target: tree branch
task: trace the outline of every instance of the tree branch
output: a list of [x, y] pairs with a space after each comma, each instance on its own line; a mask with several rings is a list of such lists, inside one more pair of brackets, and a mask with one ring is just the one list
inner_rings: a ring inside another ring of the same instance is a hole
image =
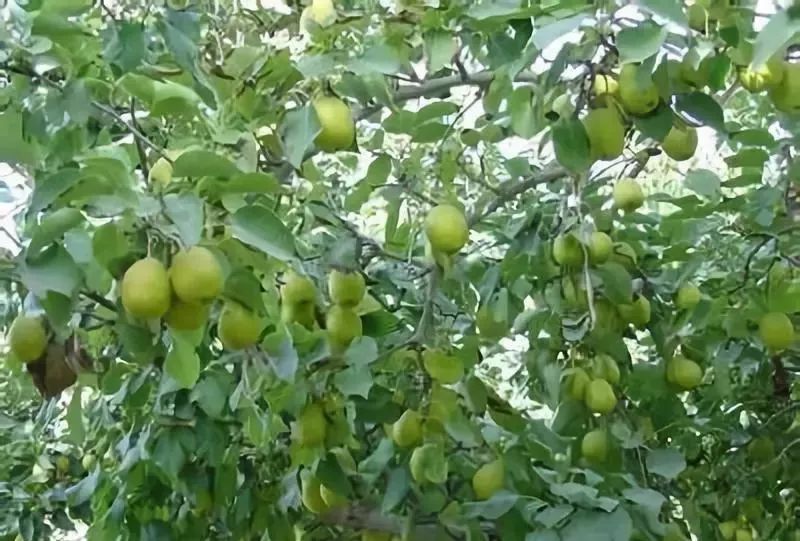
[[[401, 85], [394, 96], [394, 101], [400, 102], [441, 93], [442, 92], [458, 86], [484, 86], [490, 84], [495, 76], [495, 72], [487, 70], [470, 74], [458, 74], [429, 80], [419, 85]], [[515, 82], [538, 82], [542, 77], [532, 72], [524, 71], [518, 74], [514, 79]]]
[[[363, 503], [354, 503], [348, 506], [334, 508], [320, 515], [320, 521], [326, 525], [343, 527], [358, 531], [370, 531], [390, 533], [396, 535], [402, 535], [404, 531], [405, 517], [397, 515], [384, 515], [374, 508]], [[408, 538], [414, 540], [422, 540], [435, 539], [440, 529], [435, 525], [415, 525]]]

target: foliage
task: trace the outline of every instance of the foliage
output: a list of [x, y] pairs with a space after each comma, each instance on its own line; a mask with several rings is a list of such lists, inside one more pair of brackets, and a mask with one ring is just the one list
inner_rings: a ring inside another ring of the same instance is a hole
[[[0, 539], [50, 539], [84, 527], [87, 540], [260, 539], [267, 541], [383, 538], [543, 541], [747, 538], [796, 541], [800, 483], [796, 383], [800, 367], [792, 320], [800, 308], [796, 141], [800, 65], [791, 62], [798, 8], [779, 9], [767, 22], [747, 1], [701, 0], [689, 8], [676, 0], [542, 2], [443, 0], [313, 2], [311, 6], [204, 0], [133, 1], [7, 0], [1, 4], [0, 155], [31, 187], [17, 219], [22, 244], [2, 262], [6, 330], [20, 314], [46, 322], [47, 348], [27, 365], [9, 351], [0, 379]], [[766, 314], [782, 323], [779, 330], [764, 329]], [[185, 256], [180, 277], [169, 267]]]

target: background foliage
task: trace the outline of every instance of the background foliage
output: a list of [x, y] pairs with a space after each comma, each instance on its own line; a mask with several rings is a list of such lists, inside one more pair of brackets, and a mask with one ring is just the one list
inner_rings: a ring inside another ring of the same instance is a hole
[[[2, 263], [6, 327], [20, 312], [43, 313], [78, 383], [44, 402], [24, 365], [8, 355], [0, 379], [0, 538], [52, 539], [77, 528], [89, 539], [355, 539], [371, 528], [414, 539], [537, 541], [720, 538], [719, 524], [728, 520], [766, 540], [798, 539], [797, 346], [771, 356], [758, 339], [757, 322], [765, 312], [800, 310], [800, 241], [795, 220], [797, 120], [777, 110], [767, 94], [748, 94], [735, 80], [742, 57], [766, 59], [791, 41], [798, 24], [796, 7], [713, 3], [703, 31], [688, 28], [687, 7], [676, 0], [626, 1], [339, 1], [335, 20], [322, 26], [301, 18], [304, 6], [221, 1], [111, 2], [83, 0], [6, 0], [0, 8], [0, 161], [10, 163], [31, 189], [15, 216], [21, 243]], [[118, 301], [118, 282], [129, 264], [149, 253], [167, 262], [179, 246], [210, 247], [225, 267], [225, 296], [264, 316], [268, 323], [258, 348], [225, 352], [216, 338], [217, 302], [202, 332], [186, 333], [130, 320]], [[370, 294], [359, 307], [365, 332], [340, 359], [330, 356], [324, 329], [281, 323], [279, 289], [288, 268], [310, 275], [319, 289], [318, 310], [325, 312], [325, 279], [331, 267], [364, 270]], [[632, 120], [623, 157], [591, 166], [584, 128], [576, 120], [592, 102], [592, 79], [635, 61], [651, 71], [662, 101], [655, 113]], [[638, 262], [562, 271], [552, 260], [551, 243], [559, 233], [598, 229], [634, 247]], [[463, 205], [471, 227], [470, 241], [446, 274], [426, 257], [422, 223], [428, 210], [439, 201]], [[571, 370], [603, 352], [622, 367], [616, 410], [598, 418], [564, 391]], [[410, 450], [396, 448], [383, 429], [409, 407], [427, 415], [425, 439], [442, 447], [446, 460], [429, 465], [428, 477], [447, 481], [418, 485], [408, 472]], [[357, 142], [348, 152], [318, 153], [313, 141], [321, 126], [310, 100], [326, 92], [348, 102], [357, 118]], [[603, 329], [597, 303], [626, 304], [635, 292], [649, 298], [653, 314], [645, 329]], [[680, 165], [660, 153], [659, 144], [677, 116], [700, 129], [698, 157]], [[329, 428], [326, 445], [308, 449], [291, 440], [291, 427], [311, 399], [323, 403]], [[422, 368], [417, 347], [450, 349], [468, 369], [458, 385], [437, 385]], [[317, 515], [300, 504], [300, 472], [310, 472], [350, 503]], [[615, 179], [633, 174], [649, 192], [644, 209], [627, 215], [613, 210], [610, 195]], [[703, 385], [682, 393], [665, 381], [665, 363], [678, 351], [702, 365]], [[504, 490], [478, 502], [469, 481], [479, 466], [501, 456], [505, 464]], [[582, 435], [597, 426], [609, 431], [611, 447], [607, 460], [592, 465], [580, 456]], [[692, 310], [677, 310], [673, 294], [687, 281], [699, 285], [703, 299]], [[172, 180], [164, 185], [147, 177], [161, 156], [171, 160]], [[752, 441], [769, 441], [775, 450], [757, 457]], [[357, 468], [337, 459], [334, 448], [347, 448]], [[689, 83], [686, 69], [704, 71]]]

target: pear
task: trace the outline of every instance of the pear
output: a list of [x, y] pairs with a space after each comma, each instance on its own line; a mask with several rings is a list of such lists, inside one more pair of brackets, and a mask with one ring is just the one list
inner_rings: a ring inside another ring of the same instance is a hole
[[165, 186], [171, 182], [173, 175], [173, 165], [164, 157], [160, 157], [153, 165], [150, 169], [148, 175], [148, 182], [150, 185]]
[[430, 210], [424, 222], [424, 230], [430, 244], [434, 251], [449, 255], [454, 254], [461, 250], [468, 240], [469, 236], [469, 228], [465, 217], [462, 211], [453, 205], [441, 204]]
[[592, 90], [595, 96], [613, 95], [614, 96], [618, 94], [619, 87], [619, 83], [612, 75], [606, 74], [595, 74], [592, 86]]
[[720, 523], [718, 527], [721, 535], [724, 541], [733, 541], [735, 537], [735, 533], [737, 528], [737, 524], [736, 521], [725, 521], [727, 522]]
[[8, 341], [11, 350], [18, 359], [24, 362], [31, 362], [39, 359], [44, 353], [47, 346], [47, 334], [41, 318], [21, 315], [14, 320], [9, 330], [8, 337]]
[[645, 115], [656, 109], [659, 103], [659, 93], [657, 88], [648, 75], [645, 81], [640, 81], [638, 74], [638, 66], [631, 64], [625, 64], [622, 69], [619, 78], [619, 89], [620, 101], [627, 112], [633, 115]]
[[693, 157], [697, 148], [698, 140], [697, 134], [694, 128], [683, 126], [673, 126], [665, 138], [662, 142], [662, 149], [668, 156], [677, 161], [684, 161]]
[[775, 56], [759, 67], [740, 67], [737, 73], [738, 79], [741, 85], [747, 90], [752, 93], [757, 93], [774, 88], [780, 85], [784, 78], [786, 73], [786, 62], [780, 56]]
[[601, 429], [595, 429], [585, 434], [581, 442], [581, 454], [588, 461], [592, 463], [601, 463], [606, 460], [608, 453], [608, 437], [606, 431]]
[[147, 257], [136, 262], [128, 268], [122, 279], [121, 288], [122, 303], [127, 312], [135, 318], [144, 319], [153, 319], [162, 317], [168, 310], [171, 302], [172, 292], [168, 273], [163, 264], [155, 258]]
[[630, 304], [625, 304], [618, 306], [619, 313], [623, 320], [631, 324], [640, 329], [645, 327], [650, 320], [651, 316], [651, 308], [648, 299], [643, 296], [639, 296]]
[[589, 261], [593, 264], [601, 264], [606, 262], [611, 256], [613, 249], [613, 242], [610, 236], [603, 232], [596, 231], [591, 234], [590, 240], [588, 245]]
[[187, 331], [201, 328], [206, 322], [208, 318], [210, 307], [208, 303], [192, 302], [185, 302], [178, 300], [174, 300], [164, 318], [167, 324], [174, 329]]
[[316, 24], [322, 27], [326, 27], [335, 23], [337, 16], [335, 8], [332, 0], [312, 0], [311, 4], [306, 8], [307, 12], [307, 17]]
[[363, 330], [361, 318], [350, 308], [334, 305], [329, 310], [326, 316], [326, 327], [329, 343], [333, 352], [338, 353], [345, 351], [352, 341], [356, 338], [362, 336]]
[[781, 82], [769, 90], [769, 95], [775, 106], [778, 110], [788, 113], [795, 113], [800, 112], [800, 63], [795, 63], [787, 62], [785, 65], [785, 72]]
[[584, 400], [586, 389], [591, 380], [589, 376], [585, 370], [581, 368], [572, 368], [568, 371], [566, 383], [566, 392], [572, 399], [581, 401]]
[[678, 309], [683, 310], [691, 310], [701, 301], [701, 293], [699, 289], [696, 285], [690, 283], [686, 283], [681, 285], [676, 294], [675, 299], [675, 304]]
[[505, 476], [505, 467], [502, 459], [495, 460], [483, 465], [474, 473], [472, 480], [472, 486], [478, 500], [487, 500], [503, 488]]
[[348, 502], [347, 498], [339, 494], [333, 490], [329, 488], [323, 484], [320, 489], [320, 494], [323, 500], [328, 508], [334, 508], [341, 507], [345, 506]]
[[297, 323], [308, 329], [313, 329], [316, 320], [315, 305], [308, 303], [296, 304], [298, 305], [286, 304], [281, 304], [281, 320], [285, 323]]
[[578, 238], [572, 232], [557, 236], [553, 243], [552, 254], [554, 259], [559, 265], [567, 267], [579, 267], [583, 264], [584, 258], [584, 251]]
[[409, 466], [413, 480], [421, 486], [430, 482], [442, 483], [446, 481], [447, 475], [447, 464], [442, 448], [438, 445], [430, 443], [414, 448], [409, 461]]
[[695, 388], [701, 384], [703, 375], [702, 370], [698, 364], [680, 355], [677, 355], [668, 362], [667, 369], [667, 380], [677, 385], [685, 390], [690, 390]]
[[406, 410], [396, 422], [392, 425], [391, 436], [395, 444], [399, 447], [411, 447], [416, 445], [422, 441], [422, 418], [419, 413], [413, 410]]
[[610, 356], [606, 354], [597, 354], [592, 362], [592, 375], [596, 378], [604, 379], [612, 384], [619, 384], [621, 376], [619, 367], [616, 361]]
[[288, 272], [284, 283], [281, 287], [281, 300], [284, 305], [297, 305], [305, 303], [314, 303], [316, 296], [316, 289], [314, 283], [309, 277], [299, 275], [293, 272]]
[[582, 121], [589, 141], [591, 157], [596, 160], [613, 160], [620, 156], [624, 148], [625, 128], [616, 110], [610, 106], [591, 110]]
[[714, 20], [710, 20], [708, 10], [698, 2], [696, 2], [687, 8], [687, 14], [689, 27], [699, 32], [705, 33], [706, 31], [707, 24], [710, 25]]
[[306, 405], [302, 412], [299, 415], [292, 429], [292, 438], [300, 445], [306, 447], [314, 447], [323, 444], [325, 440], [327, 432], [327, 422], [322, 405], [313, 402]]
[[334, 304], [353, 307], [359, 304], [363, 298], [366, 291], [366, 287], [364, 278], [362, 274], [358, 272], [344, 272], [334, 269], [329, 273], [328, 280], [329, 297]]
[[602, 379], [595, 379], [589, 383], [586, 389], [585, 402], [588, 408], [594, 413], [607, 414], [614, 410], [617, 400], [612, 387], [608, 382]]
[[759, 334], [762, 341], [767, 348], [774, 352], [778, 352], [788, 348], [794, 343], [795, 337], [795, 333], [793, 324], [787, 314], [776, 312], [764, 314], [759, 323]]
[[225, 348], [232, 350], [241, 350], [256, 344], [264, 326], [261, 318], [237, 302], [227, 302], [222, 309], [218, 324], [218, 335]]
[[631, 178], [623, 178], [617, 182], [613, 190], [613, 199], [616, 206], [626, 212], [633, 212], [642, 206], [645, 199], [644, 193], [638, 182]]
[[187, 303], [200, 302], [207, 302], [214, 299], [222, 292], [223, 284], [223, 274], [222, 269], [217, 259], [209, 249], [198, 246], [194, 246], [189, 249], [178, 252], [174, 257], [169, 272], [171, 284], [176, 296], [182, 301]]
[[321, 128], [315, 139], [316, 147], [325, 152], [333, 152], [350, 148], [355, 142], [355, 123], [349, 106], [339, 98], [330, 96], [316, 98], [312, 104], [318, 118]]

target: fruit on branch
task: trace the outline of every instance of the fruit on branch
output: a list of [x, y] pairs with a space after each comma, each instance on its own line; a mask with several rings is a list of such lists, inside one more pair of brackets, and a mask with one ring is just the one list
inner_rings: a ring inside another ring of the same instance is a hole
[[618, 310], [620, 315], [624, 321], [640, 329], [644, 328], [649, 323], [651, 316], [651, 308], [650, 303], [646, 297], [640, 295], [630, 304], [619, 305]]
[[691, 283], [684, 283], [679, 288], [675, 296], [675, 305], [680, 310], [691, 310], [701, 301], [701, 293], [698, 287]]
[[175, 295], [182, 301], [187, 303], [198, 302], [208, 302], [216, 298], [222, 292], [223, 284], [223, 274], [222, 269], [217, 259], [211, 251], [206, 248], [198, 246], [194, 246], [189, 249], [180, 251], [174, 256], [169, 272], [171, 284]]
[[47, 344], [47, 333], [41, 318], [30, 316], [20, 315], [15, 319], [10, 328], [7, 339], [11, 350], [18, 359], [24, 362], [31, 362], [37, 360], [44, 354]]
[[800, 111], [800, 63], [786, 62], [784, 75], [780, 83], [769, 90], [769, 95], [773, 103], [778, 110], [788, 113], [794, 113]]
[[656, 109], [659, 103], [659, 93], [649, 74], [638, 74], [639, 69], [638, 65], [632, 64], [625, 64], [620, 72], [619, 79], [619, 94], [621, 103], [627, 112], [633, 115], [645, 115]]
[[619, 88], [619, 84], [617, 80], [613, 75], [607, 74], [596, 74], [592, 83], [592, 91], [594, 96], [598, 97], [610, 95], [614, 96], [618, 95]]
[[493, 311], [488, 305], [482, 305], [477, 311], [475, 319], [475, 323], [479, 334], [484, 338], [497, 340], [505, 336], [508, 332], [508, 325], [506, 319], [496, 319]]
[[363, 332], [362, 322], [360, 317], [353, 309], [344, 307], [337, 305], [332, 305], [326, 316], [326, 327], [328, 339], [331, 349], [335, 353], [340, 353], [346, 350], [347, 348], [354, 339], [362, 336]]
[[778, 312], [772, 312], [763, 315], [759, 323], [759, 334], [761, 339], [764, 344], [770, 351], [777, 352], [781, 351], [789, 347], [794, 343], [795, 337], [795, 333], [793, 323], [786, 314]]
[[306, 405], [298, 417], [292, 428], [292, 438], [300, 445], [306, 447], [315, 447], [323, 444], [327, 434], [327, 420], [322, 406], [317, 403], [313, 402]]
[[724, 541], [734, 541], [737, 528], [737, 521], [726, 521], [718, 525], [718, 528], [722, 537]]
[[505, 479], [505, 467], [502, 459], [497, 459], [481, 466], [475, 473], [472, 478], [472, 487], [478, 500], [487, 500], [503, 488]]
[[155, 185], [163, 187], [171, 182], [173, 175], [173, 165], [164, 157], [159, 157], [150, 169], [148, 175], [148, 183], [151, 185]]
[[153, 319], [162, 317], [168, 310], [170, 306], [172, 294], [168, 272], [160, 261], [151, 257], [147, 257], [134, 263], [124, 274], [121, 285], [122, 304], [127, 312], [134, 317], [140, 319]]
[[591, 157], [594, 160], [613, 160], [620, 156], [624, 148], [625, 136], [625, 128], [619, 114], [612, 106], [590, 110], [582, 121], [589, 141]]
[[595, 378], [603, 379], [614, 385], [620, 382], [621, 376], [619, 367], [616, 361], [608, 354], [597, 354], [592, 361], [592, 376]]
[[353, 307], [359, 304], [365, 295], [366, 289], [365, 280], [363, 276], [360, 272], [344, 272], [334, 269], [329, 273], [328, 280], [328, 289], [330, 298], [333, 303], [345, 307]]
[[185, 302], [175, 299], [172, 303], [164, 319], [169, 326], [177, 330], [184, 330], [186, 331], [200, 329], [207, 321], [210, 309], [209, 303], [195, 302]]
[[447, 204], [440, 204], [431, 209], [426, 217], [424, 224], [424, 231], [432, 249], [436, 252], [451, 255], [460, 251], [467, 242], [469, 237], [469, 228], [463, 212], [455, 206]]
[[311, 513], [319, 514], [329, 510], [321, 495], [321, 489], [322, 485], [316, 477], [307, 472], [303, 472], [307, 475], [301, 476], [301, 498], [304, 505]]
[[687, 15], [689, 26], [692, 29], [701, 32], [705, 32], [707, 21], [710, 25], [710, 21], [708, 19], [708, 13], [707, 8], [696, 2], [687, 8]]
[[612, 386], [604, 379], [595, 379], [588, 384], [586, 388], [585, 398], [585, 402], [588, 408], [594, 413], [607, 414], [613, 411], [617, 403], [617, 399], [614, 393]]
[[700, 60], [698, 55], [695, 50], [690, 50], [683, 58], [679, 64], [678, 69], [679, 76], [682, 81], [698, 88], [703, 88], [708, 84], [711, 73], [711, 65], [712, 57], [707, 57]]
[[262, 319], [244, 306], [234, 301], [227, 301], [223, 308], [218, 323], [218, 336], [226, 349], [235, 350], [241, 350], [256, 344], [264, 326]]
[[644, 192], [638, 182], [631, 178], [623, 178], [618, 181], [614, 187], [613, 192], [613, 198], [615, 206], [626, 212], [633, 212], [643, 205], [645, 198]]
[[455, 356], [438, 349], [431, 349], [425, 351], [422, 356], [424, 368], [431, 378], [443, 384], [453, 384], [458, 382], [464, 375], [464, 366], [461, 360]]
[[614, 242], [612, 253], [610, 257], [610, 261], [620, 264], [628, 270], [633, 272], [637, 267], [637, 256], [636, 252], [632, 246], [625, 242]]
[[579, 239], [573, 233], [567, 233], [557, 236], [553, 243], [552, 250], [553, 259], [561, 266], [576, 268], [582, 266], [584, 259], [584, 252]]
[[752, 93], [757, 93], [775, 88], [780, 85], [786, 74], [786, 62], [779, 56], [774, 56], [761, 66], [755, 68], [748, 66], [739, 68], [737, 74], [739, 83], [747, 90]]
[[581, 453], [584, 458], [591, 463], [601, 463], [605, 461], [608, 455], [608, 437], [606, 431], [602, 429], [595, 429], [585, 434], [581, 442]]
[[303, 303], [314, 303], [316, 295], [316, 288], [313, 282], [309, 277], [290, 272], [287, 275], [285, 283], [281, 287], [281, 301], [285, 304], [297, 305]]
[[587, 387], [591, 381], [590, 377], [584, 369], [580, 368], [572, 368], [566, 371], [567, 375], [565, 389], [568, 396], [575, 400], [581, 401], [584, 400]]
[[679, 355], [677, 355], [668, 361], [666, 373], [667, 373], [667, 380], [672, 383], [685, 390], [691, 390], [697, 387], [702, 383], [703, 373], [702, 369], [696, 362]]
[[592, 233], [588, 245], [589, 261], [593, 264], [601, 264], [606, 262], [611, 256], [613, 248], [613, 242], [610, 236], [603, 232], [596, 231]]
[[422, 438], [422, 417], [418, 412], [409, 409], [405, 411], [397, 421], [392, 426], [391, 435], [392, 439], [397, 446], [403, 448], [414, 446], [421, 442]]
[[662, 142], [662, 149], [668, 156], [677, 161], [684, 161], [693, 157], [697, 148], [698, 140], [697, 134], [694, 128], [686, 126], [673, 126]]
[[314, 99], [312, 103], [320, 125], [320, 130], [315, 139], [316, 147], [325, 152], [333, 152], [350, 148], [355, 143], [355, 124], [351, 110], [345, 102], [335, 96], [325, 96]]

